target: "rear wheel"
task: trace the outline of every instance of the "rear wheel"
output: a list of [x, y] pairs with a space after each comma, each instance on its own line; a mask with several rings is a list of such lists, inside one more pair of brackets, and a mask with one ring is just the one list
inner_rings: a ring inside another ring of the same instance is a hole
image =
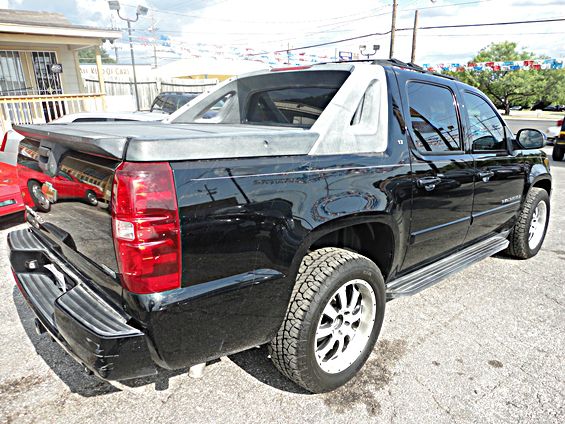
[[554, 145], [552, 153], [552, 157], [554, 161], [559, 161], [563, 160], [565, 153], [565, 149], [557, 145]]
[[507, 252], [512, 256], [523, 259], [527, 259], [536, 255], [542, 246], [548, 226], [550, 207], [549, 196], [546, 190], [534, 187], [530, 189], [523, 207], [518, 218], [517, 222], [511, 232], [509, 238], [510, 243]]
[[95, 206], [98, 204], [98, 200], [95, 193], [93, 191], [89, 190], [86, 194], [86, 199], [89, 204], [93, 206]]
[[28, 189], [32, 199], [36, 207], [40, 211], [45, 212], [49, 212], [51, 205], [49, 201], [45, 195], [42, 191], [41, 186], [39, 182], [34, 180], [28, 181]]
[[280, 329], [270, 345], [271, 357], [277, 368], [286, 376], [297, 384], [314, 393], [330, 391], [344, 384], [352, 378], [363, 365], [371, 353], [381, 328], [386, 304], [384, 280], [377, 266], [367, 258], [354, 252], [336, 248], [323, 248], [310, 253], [302, 261], [286, 316]]

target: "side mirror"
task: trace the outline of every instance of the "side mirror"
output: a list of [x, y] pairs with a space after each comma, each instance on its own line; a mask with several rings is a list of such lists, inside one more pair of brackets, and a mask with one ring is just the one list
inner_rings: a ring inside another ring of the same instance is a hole
[[537, 149], [542, 148], [545, 144], [546, 140], [546, 136], [540, 131], [536, 129], [522, 129], [518, 131], [516, 138], [517, 143], [524, 149]]

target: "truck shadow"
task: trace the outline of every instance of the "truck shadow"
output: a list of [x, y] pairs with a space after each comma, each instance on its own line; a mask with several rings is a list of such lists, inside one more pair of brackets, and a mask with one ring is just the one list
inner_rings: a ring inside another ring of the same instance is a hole
[[279, 372], [269, 358], [267, 346], [263, 345], [258, 348], [252, 349], [228, 356], [231, 361], [260, 382], [282, 391], [298, 394], [306, 394], [310, 395], [312, 394], [286, 378]]
[[[86, 397], [100, 396], [121, 391], [120, 389], [105, 381], [84, 372], [83, 367], [72, 358], [47, 334], [38, 335], [35, 331], [34, 315], [16, 286], [14, 286], [12, 293], [15, 306], [23, 328], [38, 354], [62, 382], [66, 384], [71, 392]], [[156, 391], [166, 390], [169, 386], [169, 379], [180, 374], [187, 373], [187, 368], [173, 371], [161, 370], [158, 375], [119, 382], [124, 386], [135, 388], [154, 384]]]

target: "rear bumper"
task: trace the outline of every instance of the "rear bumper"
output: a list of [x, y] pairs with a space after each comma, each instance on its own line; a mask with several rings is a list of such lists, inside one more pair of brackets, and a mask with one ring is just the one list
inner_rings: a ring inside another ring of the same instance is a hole
[[[122, 380], [155, 374], [157, 370], [149, 351], [146, 333], [130, 325], [130, 317], [122, 310], [117, 310], [92, 289], [85, 281], [76, 281], [78, 275], [73, 273], [73, 282], [69, 276], [67, 265], [58, 258], [36, 237], [30, 228], [11, 232], [8, 236], [11, 266], [19, 289], [29, 304], [36, 317], [56, 341], [77, 361], [103, 379], [112, 380]], [[64, 292], [60, 279], [63, 275], [68, 289]], [[29, 265], [31, 261], [35, 261], [35, 267]]]

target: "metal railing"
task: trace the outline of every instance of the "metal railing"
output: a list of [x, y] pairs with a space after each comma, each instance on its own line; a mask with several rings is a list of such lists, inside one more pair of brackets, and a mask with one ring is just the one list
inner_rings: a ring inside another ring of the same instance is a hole
[[67, 114], [83, 112], [97, 112], [105, 110], [105, 95], [96, 93], [94, 94], [45, 95], [0, 96], [0, 125], [2, 133], [10, 129], [12, 124], [36, 124], [49, 122], [59, 118]]

